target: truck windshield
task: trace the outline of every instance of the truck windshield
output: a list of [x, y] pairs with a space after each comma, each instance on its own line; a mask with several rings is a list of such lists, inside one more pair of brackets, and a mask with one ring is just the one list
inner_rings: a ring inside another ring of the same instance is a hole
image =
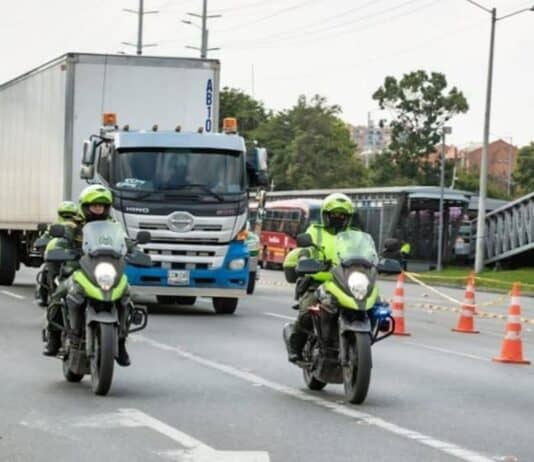
[[243, 153], [238, 151], [165, 149], [151, 150], [140, 150], [120, 151], [115, 158], [113, 173], [114, 187], [125, 190], [155, 192], [177, 192], [188, 191], [189, 187], [200, 192], [204, 190], [219, 194], [241, 193], [245, 190]]

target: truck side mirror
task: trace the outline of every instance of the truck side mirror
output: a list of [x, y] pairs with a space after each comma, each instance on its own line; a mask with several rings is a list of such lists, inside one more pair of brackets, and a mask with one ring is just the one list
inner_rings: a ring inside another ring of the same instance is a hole
[[80, 174], [80, 178], [84, 180], [90, 180], [94, 178], [94, 166], [92, 165], [83, 165], [81, 168]]
[[255, 147], [247, 153], [247, 170], [249, 187], [265, 187], [269, 185], [269, 179], [267, 169], [268, 169], [267, 160], [267, 150], [264, 148]]
[[83, 143], [82, 158], [82, 164], [88, 166], [88, 165], [92, 165], [94, 164], [95, 156], [95, 145], [93, 141], [89, 140], [85, 140]]

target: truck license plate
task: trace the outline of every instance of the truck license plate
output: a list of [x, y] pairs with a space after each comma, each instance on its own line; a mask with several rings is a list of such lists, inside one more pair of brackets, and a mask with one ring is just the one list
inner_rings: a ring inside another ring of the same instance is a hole
[[190, 275], [189, 271], [183, 270], [169, 270], [168, 273], [168, 284], [171, 285], [188, 285], [190, 281]]

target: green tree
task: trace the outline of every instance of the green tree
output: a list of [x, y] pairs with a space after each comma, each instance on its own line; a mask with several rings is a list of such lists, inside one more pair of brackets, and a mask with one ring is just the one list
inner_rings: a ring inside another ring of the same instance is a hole
[[[458, 173], [455, 183], [455, 189], [463, 190], [473, 192], [478, 194], [479, 190], [480, 173], [476, 170], [470, 171], [465, 170]], [[501, 189], [495, 182], [488, 178], [487, 189], [487, 196], [496, 199], [508, 199], [506, 192]]]
[[[463, 94], [455, 87], [447, 90], [447, 80], [443, 74], [435, 72], [429, 74], [425, 71], [421, 70], [406, 74], [399, 80], [391, 76], [386, 77], [383, 85], [373, 94], [373, 98], [378, 102], [380, 108], [391, 110], [395, 118], [390, 122], [391, 134], [391, 142], [388, 149], [402, 176], [419, 180], [429, 175], [428, 166], [424, 165], [425, 159], [440, 141], [442, 128], [454, 115], [467, 112], [468, 104]], [[422, 172], [423, 167], [428, 171]]]
[[521, 148], [518, 153], [517, 164], [513, 174], [513, 178], [518, 194], [523, 195], [534, 191], [534, 142], [531, 142], [530, 144]]
[[260, 125], [266, 122], [271, 114], [266, 110], [264, 104], [248, 95], [241, 90], [232, 88], [224, 87], [220, 94], [220, 109], [219, 114], [221, 130], [224, 117], [235, 117], [238, 121], [238, 128], [239, 132], [245, 139], [248, 145], [254, 138], [254, 133]]
[[304, 96], [299, 97], [297, 104], [290, 109], [277, 113], [258, 129], [256, 133], [260, 144], [266, 146], [269, 152], [269, 162], [270, 174], [275, 184], [276, 189], [297, 189], [351, 187], [357, 187], [367, 184], [365, 169], [362, 162], [356, 155], [356, 148], [350, 137], [350, 133], [343, 121], [339, 118], [340, 108], [335, 105], [328, 105], [325, 98], [317, 95], [308, 101]]

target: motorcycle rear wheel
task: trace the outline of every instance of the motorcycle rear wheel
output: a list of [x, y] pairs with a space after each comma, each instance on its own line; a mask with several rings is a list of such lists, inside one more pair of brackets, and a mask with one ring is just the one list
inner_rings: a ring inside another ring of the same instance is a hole
[[93, 349], [90, 361], [91, 377], [92, 389], [95, 394], [103, 396], [108, 393], [112, 382], [114, 366], [114, 353], [117, 342], [116, 330], [114, 326], [109, 324], [96, 323], [91, 330], [93, 337]]
[[371, 339], [369, 333], [355, 333], [348, 342], [349, 356], [348, 365], [343, 367], [343, 377], [346, 400], [353, 404], [361, 404], [365, 399], [367, 395], [370, 383], [372, 366], [371, 345]]

